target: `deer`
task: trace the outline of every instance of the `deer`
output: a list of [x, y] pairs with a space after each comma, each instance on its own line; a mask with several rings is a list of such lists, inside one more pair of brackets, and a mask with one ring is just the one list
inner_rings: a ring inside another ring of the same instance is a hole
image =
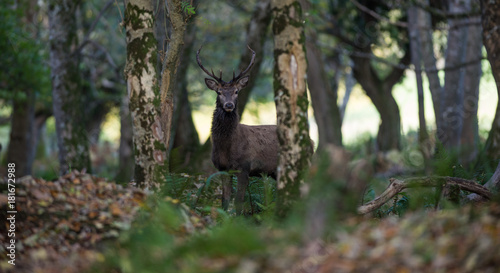
[[[222, 79], [222, 69], [218, 78], [211, 69], [210, 73], [202, 64], [200, 57], [201, 46], [197, 52], [196, 58], [199, 66], [210, 78], [205, 78], [205, 83], [208, 88], [216, 92], [216, 107], [213, 113], [211, 132], [212, 147], [211, 160], [218, 171], [237, 171], [237, 189], [235, 199], [235, 208], [238, 215], [242, 214], [245, 194], [248, 187], [250, 176], [258, 176], [264, 174], [276, 179], [278, 160], [279, 145], [277, 131], [277, 125], [259, 125], [253, 126], [242, 124], [237, 110], [238, 104], [238, 94], [248, 83], [249, 77], [248, 73], [254, 64], [256, 53], [248, 46], [252, 54], [250, 65], [236, 76], [233, 70], [233, 78], [227, 82]], [[231, 197], [232, 186], [231, 179], [225, 179], [222, 188], [222, 208], [227, 211]]]

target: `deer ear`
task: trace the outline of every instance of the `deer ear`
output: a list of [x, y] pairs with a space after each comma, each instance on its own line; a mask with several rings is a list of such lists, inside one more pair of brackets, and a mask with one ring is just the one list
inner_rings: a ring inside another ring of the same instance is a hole
[[208, 78], [205, 78], [205, 82], [207, 87], [212, 90], [217, 91], [219, 88], [220, 87], [218, 82]]
[[237, 85], [239, 88], [240, 89], [244, 88], [248, 83], [249, 79], [249, 76], [244, 76], [246, 77], [243, 77], [237, 81]]

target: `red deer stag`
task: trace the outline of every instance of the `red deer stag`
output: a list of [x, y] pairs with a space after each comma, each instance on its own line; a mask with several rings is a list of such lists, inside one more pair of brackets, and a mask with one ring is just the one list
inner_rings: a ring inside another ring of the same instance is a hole
[[[219, 171], [226, 171], [233, 170], [237, 171], [237, 191], [235, 199], [236, 214], [242, 214], [245, 193], [249, 183], [249, 176], [257, 176], [263, 173], [276, 179], [276, 170], [278, 162], [278, 146], [277, 125], [248, 126], [240, 123], [237, 106], [238, 93], [248, 84], [249, 76], [244, 74], [249, 72], [254, 63], [256, 53], [249, 46], [252, 56], [249, 66], [236, 77], [233, 71], [233, 78], [228, 82], [222, 81], [222, 70], [219, 77], [205, 69], [201, 62], [199, 55], [202, 47], [197, 52], [197, 62], [200, 67], [210, 78], [205, 78], [206, 86], [217, 93], [216, 106], [213, 116], [211, 132], [212, 138], [212, 162]], [[223, 186], [222, 206], [226, 211], [230, 202], [232, 185], [230, 179], [225, 179]]]

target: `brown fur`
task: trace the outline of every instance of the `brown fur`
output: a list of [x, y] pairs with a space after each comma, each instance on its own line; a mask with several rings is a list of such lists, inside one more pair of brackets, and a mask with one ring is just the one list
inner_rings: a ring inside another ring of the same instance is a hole
[[[222, 81], [222, 72], [217, 76], [203, 67], [199, 55], [201, 48], [197, 51], [197, 62], [201, 69], [213, 79], [205, 78], [206, 86], [217, 93], [216, 108], [213, 115], [212, 126], [212, 162], [219, 171], [238, 171], [237, 177], [238, 183], [235, 203], [237, 215], [242, 212], [245, 194], [249, 181], [249, 176], [257, 176], [261, 174], [266, 174], [276, 179], [276, 172], [278, 161], [278, 153], [279, 145], [276, 125], [270, 125], [252, 126], [240, 124], [237, 108], [238, 93], [248, 84], [248, 76], [244, 75], [249, 72], [255, 60], [255, 52], [249, 47], [253, 54], [249, 66], [237, 76], [233, 75], [233, 79], [228, 82]], [[227, 211], [232, 189], [231, 180], [226, 180], [223, 186], [222, 206]]]
[[[207, 83], [208, 87], [215, 90], [218, 94], [212, 124], [212, 140], [213, 144], [212, 153], [212, 161], [216, 168], [221, 171], [226, 171], [233, 170], [238, 171], [237, 177], [238, 183], [236, 197], [236, 209], [238, 214], [240, 214], [243, 206], [245, 193], [249, 182], [249, 176], [257, 176], [262, 174], [266, 174], [276, 179], [276, 170], [278, 162], [278, 150], [277, 125], [270, 125], [250, 126], [239, 123], [239, 117], [237, 113], [237, 92], [246, 85], [247, 76], [236, 83], [220, 84]], [[223, 190], [223, 196], [222, 200], [223, 208], [227, 209], [231, 193], [231, 188], [230, 181], [225, 183]], [[233, 105], [235, 108], [227, 107], [228, 103]]]

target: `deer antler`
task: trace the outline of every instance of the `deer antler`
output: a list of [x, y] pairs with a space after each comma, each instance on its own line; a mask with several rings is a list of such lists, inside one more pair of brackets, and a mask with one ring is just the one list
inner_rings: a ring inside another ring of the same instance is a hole
[[252, 67], [254, 63], [256, 54], [254, 50], [251, 49], [249, 45], [247, 45], [248, 49], [252, 52], [252, 57], [250, 63], [247, 68], [243, 71], [239, 73], [239, 75], [235, 77], [234, 72], [233, 70], [233, 80], [232, 78], [231, 82], [235, 82], [236, 81], [246, 74]]
[[220, 77], [215, 76], [213, 69], [211, 73], [206, 69], [204, 67], [201, 62], [201, 58], [200, 60], [199, 54], [202, 48], [202, 46], [198, 49], [196, 57], [197, 61], [197, 62], [201, 69], [208, 75], [213, 78], [220, 83], [224, 83], [224, 81], [222, 79], [222, 70], [220, 70]]

